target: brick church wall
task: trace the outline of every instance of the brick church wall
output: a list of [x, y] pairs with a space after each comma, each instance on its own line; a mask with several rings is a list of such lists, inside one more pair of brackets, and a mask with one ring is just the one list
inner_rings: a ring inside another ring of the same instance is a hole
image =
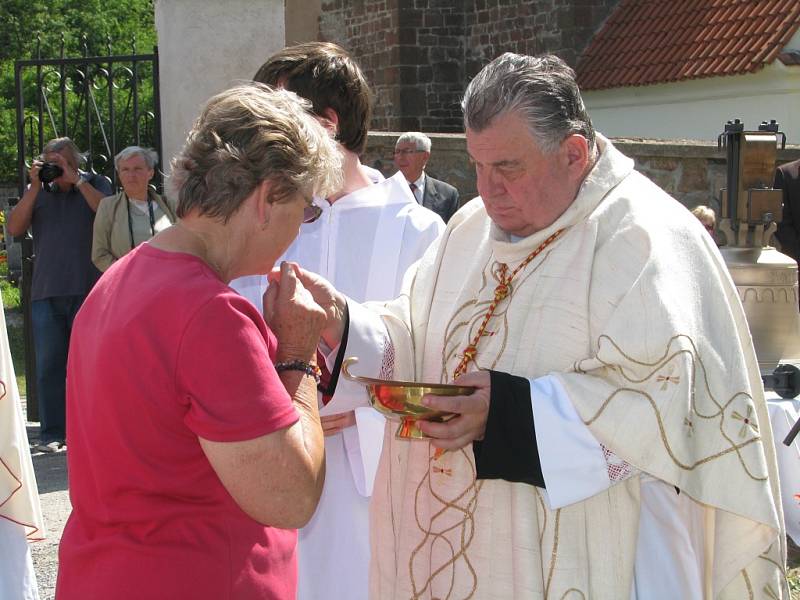
[[550, 52], [557, 54], [574, 66], [580, 53], [619, 0], [404, 0], [323, 0], [319, 39], [336, 42], [349, 50], [360, 64], [373, 88], [376, 102], [372, 129], [388, 131], [420, 130], [430, 132], [460, 132], [462, 127], [459, 102], [468, 82], [486, 62], [506, 51], [531, 54]]

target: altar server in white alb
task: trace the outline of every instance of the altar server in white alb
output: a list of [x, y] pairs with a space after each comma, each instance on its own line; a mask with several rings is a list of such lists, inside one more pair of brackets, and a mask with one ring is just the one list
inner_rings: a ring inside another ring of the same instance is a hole
[[[371, 94], [360, 68], [342, 48], [330, 43], [308, 43], [284, 49], [266, 61], [254, 80], [284, 87], [311, 101], [316, 115], [337, 139], [344, 159], [344, 187], [327, 199], [315, 199], [323, 213], [315, 223], [303, 225], [299, 235], [284, 257], [324, 276], [357, 301], [393, 299], [400, 291], [405, 271], [419, 259], [445, 228], [439, 216], [416, 203], [401, 172], [389, 179], [376, 182], [376, 172], [361, 165], [359, 158], [366, 144], [371, 110]], [[326, 482], [317, 511], [309, 524], [299, 532], [298, 561], [299, 566], [298, 597], [302, 600], [356, 600], [368, 598], [369, 546], [368, 507], [383, 440], [384, 418], [370, 407], [362, 393], [339, 393], [335, 379], [323, 378], [319, 408], [326, 437]], [[264, 276], [233, 281], [233, 287], [259, 306], [267, 283]]]
[[[396, 424], [388, 423], [371, 510], [371, 598], [385, 600], [416, 598], [484, 599], [637, 600], [790, 598], [785, 579], [785, 541], [772, 437], [757, 363], [738, 294], [712, 239], [689, 212], [632, 167], [634, 163], [592, 128], [571, 69], [557, 57], [505, 54], [487, 65], [468, 86], [463, 103], [468, 153], [475, 165], [480, 198], [462, 207], [408, 280], [403, 296], [369, 310], [350, 300], [346, 353], [361, 358], [353, 373], [372, 377], [391, 370], [392, 379], [457, 383], [478, 388], [471, 396], [427, 398], [429, 405], [458, 415], [445, 423], [421, 423], [431, 442], [394, 439]], [[345, 299], [312, 273], [302, 276], [331, 314], [344, 311]], [[331, 320], [323, 336], [334, 347], [345, 329], [343, 320]], [[357, 385], [339, 379], [339, 392]]]
[[38, 600], [39, 596], [29, 542], [40, 541], [46, 537], [37, 488], [10, 350], [3, 311], [0, 310], [0, 599], [27, 600]]

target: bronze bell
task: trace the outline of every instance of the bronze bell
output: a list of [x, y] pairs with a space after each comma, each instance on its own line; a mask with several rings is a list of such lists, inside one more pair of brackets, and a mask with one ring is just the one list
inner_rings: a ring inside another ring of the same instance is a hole
[[771, 246], [771, 240], [782, 217], [782, 191], [772, 189], [778, 143], [785, 147], [785, 137], [775, 121], [761, 123], [757, 131], [746, 131], [739, 119], [726, 123], [725, 130], [718, 138], [718, 145], [727, 149], [727, 186], [721, 192], [720, 204], [722, 211], [719, 229], [727, 241], [720, 249], [735, 284], [747, 318], [765, 388], [774, 390], [783, 397], [795, 397], [800, 390], [800, 373], [794, 365], [800, 364], [800, 312], [798, 308], [798, 267], [795, 261]]

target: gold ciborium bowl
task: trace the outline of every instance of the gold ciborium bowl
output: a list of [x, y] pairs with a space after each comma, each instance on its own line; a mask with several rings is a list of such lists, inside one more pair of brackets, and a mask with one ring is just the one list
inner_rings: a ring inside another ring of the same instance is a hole
[[425, 406], [421, 402], [424, 395], [458, 396], [469, 395], [475, 391], [474, 387], [440, 384], [384, 380], [352, 375], [348, 368], [359, 361], [356, 357], [349, 357], [343, 361], [341, 369], [345, 378], [366, 386], [371, 404], [375, 409], [390, 418], [401, 421], [395, 436], [406, 439], [422, 439], [427, 438], [417, 426], [417, 421], [422, 420], [443, 422], [453, 417], [455, 413], [434, 410]]

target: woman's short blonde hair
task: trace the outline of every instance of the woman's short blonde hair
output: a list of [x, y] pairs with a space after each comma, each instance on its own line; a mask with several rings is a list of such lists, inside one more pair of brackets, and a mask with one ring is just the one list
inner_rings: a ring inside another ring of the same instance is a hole
[[268, 179], [272, 184], [271, 202], [280, 202], [300, 193], [307, 197], [328, 195], [341, 187], [341, 157], [332, 138], [309, 112], [311, 104], [292, 93], [253, 82], [231, 88], [211, 98], [195, 123], [182, 150], [172, 161], [172, 187], [178, 197], [177, 216], [182, 217], [195, 209], [202, 215], [227, 221], [259, 184]]

